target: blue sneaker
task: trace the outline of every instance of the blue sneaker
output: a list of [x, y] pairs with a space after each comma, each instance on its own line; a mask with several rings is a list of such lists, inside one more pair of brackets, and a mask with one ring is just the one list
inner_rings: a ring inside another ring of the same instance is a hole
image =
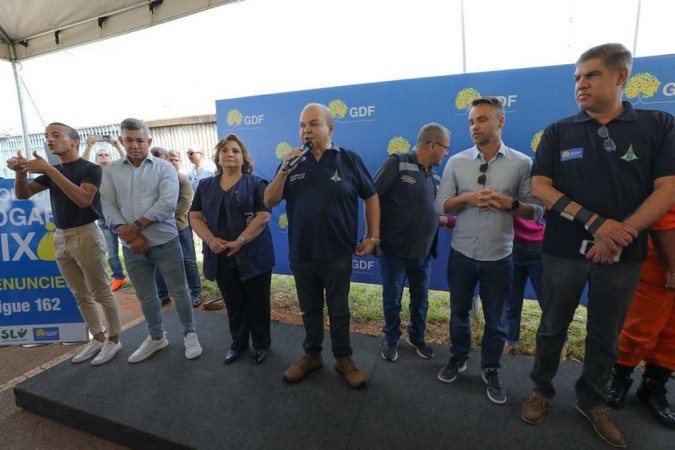
[[398, 357], [397, 350], [398, 343], [387, 343], [385, 340], [381, 354], [382, 358], [387, 361], [392, 362], [396, 361]]

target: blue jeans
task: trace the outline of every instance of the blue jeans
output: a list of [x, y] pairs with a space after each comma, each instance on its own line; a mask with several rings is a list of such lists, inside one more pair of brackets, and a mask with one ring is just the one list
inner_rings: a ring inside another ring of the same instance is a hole
[[393, 345], [398, 342], [401, 336], [400, 323], [401, 300], [406, 277], [409, 285], [410, 301], [409, 311], [410, 315], [410, 323], [407, 328], [410, 341], [416, 344], [425, 344], [426, 319], [428, 308], [428, 291], [430, 279], [430, 257], [422, 258], [406, 258], [391, 256], [384, 254], [379, 258], [381, 270], [383, 289], [383, 308], [385, 323], [383, 330], [386, 342]]
[[170, 295], [174, 299], [179, 319], [183, 327], [184, 334], [195, 331], [192, 306], [184, 275], [184, 267], [178, 237], [167, 242], [153, 247], [145, 253], [138, 254], [133, 252], [128, 247], [123, 247], [123, 251], [127, 272], [133, 284], [149, 329], [149, 334], [153, 337], [160, 337], [163, 332], [161, 313], [161, 306], [156, 287], [154, 274], [156, 268], [160, 270], [167, 282]]
[[[197, 265], [194, 245], [191, 227], [188, 227], [178, 232], [179, 241], [183, 257], [183, 261], [185, 269], [185, 275], [190, 294], [194, 296], [200, 296], [202, 288], [199, 271]], [[158, 293], [160, 298], [166, 297], [169, 293], [164, 279], [160, 271], [156, 270], [155, 274]]]
[[505, 305], [502, 322], [504, 328], [506, 332], [506, 343], [513, 345], [519, 342], [520, 338], [520, 333], [521, 317], [526, 284], [529, 278], [534, 289], [537, 300], [541, 301], [543, 297], [542, 292], [542, 273], [543, 269], [542, 256], [543, 243], [527, 243], [514, 241], [513, 251], [512, 255], [513, 259], [513, 276], [510, 294]]
[[605, 406], [604, 389], [618, 355], [618, 337], [638, 283], [642, 262], [632, 262], [609, 264], [596, 264], [589, 260], [561, 258], [549, 255], [544, 255], [542, 316], [537, 333], [536, 352], [531, 376], [535, 391], [549, 398], [554, 397], [555, 391], [552, 381], [557, 373], [560, 361], [560, 353], [564, 343], [568, 327], [572, 320], [584, 288], [588, 282], [587, 333], [585, 341], [585, 356], [580, 377], [575, 386], [577, 400], [585, 407]]
[[451, 297], [451, 309], [450, 332], [451, 345], [450, 350], [451, 355], [460, 360], [467, 360], [471, 349], [471, 332], [470, 313], [477, 283], [484, 315], [485, 323], [481, 346], [481, 369], [500, 367], [500, 359], [504, 348], [505, 333], [501, 325], [501, 321], [504, 305], [510, 293], [512, 274], [512, 260], [511, 255], [496, 261], [481, 261], [470, 258], [451, 249], [448, 266], [448, 281]]
[[116, 231], [109, 228], [104, 222], [99, 220], [98, 224], [102, 231], [106, 240], [108, 261], [114, 279], [124, 279], [125, 277], [122, 265], [119, 256], [119, 240]]

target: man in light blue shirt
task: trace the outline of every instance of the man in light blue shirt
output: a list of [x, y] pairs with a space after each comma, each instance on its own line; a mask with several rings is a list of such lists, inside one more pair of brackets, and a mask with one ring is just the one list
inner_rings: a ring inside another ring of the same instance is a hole
[[440, 381], [451, 384], [456, 378], [458, 373], [466, 370], [471, 344], [470, 312], [475, 289], [478, 284], [485, 320], [484, 331], [481, 346], [481, 359], [482, 377], [487, 386], [487, 396], [494, 404], [506, 403], [506, 393], [502, 386], [499, 373], [505, 335], [501, 322], [503, 308], [510, 291], [512, 275], [513, 215], [531, 220], [541, 217], [544, 208], [531, 196], [530, 177], [531, 158], [505, 146], [501, 139], [501, 131], [505, 123], [504, 107], [499, 99], [491, 97], [474, 99], [469, 115], [470, 134], [475, 146], [451, 157], [445, 168], [435, 202], [436, 212], [441, 215], [453, 212], [457, 214], [448, 265], [448, 283], [451, 294], [450, 359], [437, 375]]
[[149, 151], [152, 141], [147, 127], [142, 121], [135, 119], [125, 119], [121, 124], [120, 140], [127, 153], [127, 158], [114, 161], [104, 172], [101, 188], [101, 201], [107, 225], [116, 230], [123, 243], [123, 251], [126, 269], [133, 284], [149, 329], [149, 335], [141, 345], [129, 358], [129, 362], [134, 363], [142, 361], [168, 344], [161, 317], [161, 305], [155, 285], [155, 268], [159, 269], [167, 283], [168, 290], [175, 303], [183, 329], [186, 359], [195, 359], [203, 353], [196, 334], [190, 297], [185, 279], [183, 262], [175, 219], [175, 212], [178, 196], [178, 182], [175, 169], [169, 162], [153, 156]]

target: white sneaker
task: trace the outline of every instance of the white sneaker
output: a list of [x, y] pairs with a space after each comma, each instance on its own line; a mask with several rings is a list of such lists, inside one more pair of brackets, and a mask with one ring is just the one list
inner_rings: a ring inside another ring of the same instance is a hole
[[104, 345], [104, 343], [94, 339], [91, 339], [87, 344], [78, 354], [73, 357], [72, 362], [76, 364], [83, 362], [91, 358], [95, 355], [101, 350]]
[[185, 357], [188, 359], [194, 359], [198, 357], [202, 354], [202, 348], [197, 338], [197, 334], [193, 332], [190, 332], [185, 335], [184, 339], [185, 349]]
[[167, 347], [169, 343], [166, 337], [166, 333], [163, 333], [162, 338], [158, 340], [155, 340], [150, 336], [147, 337], [136, 351], [128, 358], [128, 362], [133, 363], [141, 362], [150, 356], [157, 351]]
[[122, 348], [121, 342], [114, 342], [107, 340], [106, 341], [102, 348], [96, 357], [92, 360], [91, 365], [95, 366], [104, 364], [112, 359]]

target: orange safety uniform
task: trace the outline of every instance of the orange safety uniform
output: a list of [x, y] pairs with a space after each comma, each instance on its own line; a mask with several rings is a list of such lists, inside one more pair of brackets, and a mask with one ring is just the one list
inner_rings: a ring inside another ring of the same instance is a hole
[[[675, 292], [666, 289], [667, 269], [662, 260], [656, 251], [650, 238], [649, 242], [647, 259], [644, 264], [636, 292], [626, 317], [622, 331], [619, 337], [619, 352], [618, 363], [625, 366], [634, 367], [642, 360], [675, 371]], [[664, 216], [652, 225], [651, 230], [656, 231], [675, 229], [675, 205]]]

